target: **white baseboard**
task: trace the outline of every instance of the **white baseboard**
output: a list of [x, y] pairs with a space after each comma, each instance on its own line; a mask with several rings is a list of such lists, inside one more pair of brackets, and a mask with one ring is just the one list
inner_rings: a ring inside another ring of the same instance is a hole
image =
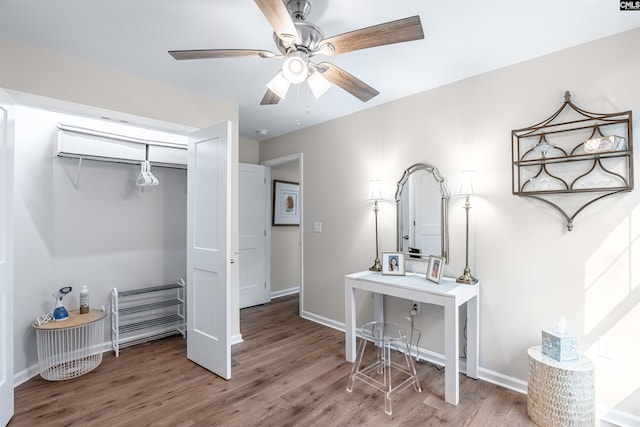
[[242, 334], [240, 333], [233, 335], [230, 338], [230, 344], [233, 345], [238, 344], [243, 342]]
[[[484, 368], [479, 367], [479, 379], [526, 395], [528, 382]], [[622, 427], [636, 427], [640, 426], [640, 417], [624, 412], [609, 408], [598, 407], [596, 413], [596, 419], [604, 421]], [[343, 332], [345, 331], [345, 324], [305, 311], [301, 316], [306, 319]], [[444, 355], [427, 349], [419, 348], [419, 361], [424, 361], [439, 366], [444, 366], [445, 362]], [[460, 372], [466, 374], [466, 360], [460, 359]], [[412, 347], [412, 357], [416, 357], [415, 351]], [[359, 329], [356, 334], [360, 336]]]
[[[510, 389], [523, 394], [527, 394], [527, 382], [522, 380], [499, 373], [485, 368], [479, 367], [479, 379], [492, 383], [505, 388]], [[596, 413], [596, 419], [622, 427], [627, 427], [640, 426], [640, 417], [629, 413], [606, 407], [598, 406]], [[307, 311], [303, 311], [300, 317], [343, 332], [345, 331], [345, 324], [327, 318]], [[17, 387], [30, 379], [39, 375], [39, 369], [37, 363], [25, 369], [14, 374], [14, 387]], [[424, 361], [440, 366], [444, 366], [444, 355], [427, 349], [419, 348], [419, 360]], [[243, 342], [242, 334], [236, 334], [230, 337], [231, 346]], [[111, 341], [102, 343], [103, 352], [112, 351]], [[466, 374], [466, 360], [460, 360], [460, 371]], [[272, 298], [276, 298], [295, 293], [299, 291], [299, 288], [291, 288], [290, 290], [279, 292], [287, 292], [293, 289], [298, 289], [296, 291], [276, 296], [272, 294]], [[411, 351], [414, 358], [416, 355], [414, 351]]]
[[[36, 363], [21, 371], [14, 374], [13, 385], [14, 383], [14, 388], [35, 377], [39, 375], [39, 367], [37, 363]], [[112, 346], [111, 341], [107, 341], [102, 343], [102, 353], [112, 351]]]
[[629, 413], [624, 412], [611, 408], [600, 406], [598, 406], [596, 410], [596, 418], [600, 420], [617, 426], [624, 427], [635, 427], [640, 426], [640, 417]]
[[39, 375], [39, 370], [37, 364], [31, 366], [26, 369], [21, 371], [14, 374], [14, 388]]
[[336, 329], [343, 332], [345, 331], [345, 327], [344, 323], [337, 322], [331, 319], [326, 318], [306, 311], [304, 311], [300, 314], [302, 318], [318, 323], [331, 328]]
[[505, 388], [510, 389], [523, 394], [527, 394], [527, 382], [522, 380], [499, 373], [485, 368], [479, 367], [479, 379], [492, 383]]
[[295, 286], [297, 287], [293, 287], [286, 289], [273, 292], [270, 294], [271, 299], [274, 299], [290, 295], [295, 294], [300, 292], [300, 286]]

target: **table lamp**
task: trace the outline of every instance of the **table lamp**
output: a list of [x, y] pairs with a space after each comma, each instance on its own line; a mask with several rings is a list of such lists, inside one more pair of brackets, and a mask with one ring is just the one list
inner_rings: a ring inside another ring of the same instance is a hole
[[376, 245], [375, 260], [373, 265], [368, 269], [371, 271], [382, 271], [382, 266], [379, 258], [378, 241], [378, 212], [379, 210], [378, 201], [382, 200], [382, 194], [380, 186], [380, 181], [375, 180], [370, 182], [369, 191], [366, 198], [366, 201], [373, 201], [374, 203], [373, 210], [375, 214], [375, 239]]
[[456, 196], [465, 197], [466, 223], [466, 255], [465, 268], [462, 276], [456, 279], [456, 283], [469, 284], [474, 284], [478, 282], [478, 280], [472, 276], [469, 266], [469, 211], [471, 207], [470, 202], [470, 196], [475, 196], [479, 194], [478, 189], [474, 182], [475, 171], [470, 170], [462, 171], [460, 186]]

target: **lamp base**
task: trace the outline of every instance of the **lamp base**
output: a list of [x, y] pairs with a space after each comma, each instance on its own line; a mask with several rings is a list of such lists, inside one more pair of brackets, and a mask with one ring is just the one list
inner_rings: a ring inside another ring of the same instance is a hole
[[470, 285], [475, 284], [479, 281], [478, 280], [472, 276], [469, 268], [465, 268], [463, 275], [456, 279], [456, 283], [466, 284]]
[[378, 272], [382, 271], [382, 266], [380, 260], [377, 258], [376, 258], [373, 265], [369, 268], [370, 271], [374, 271]]

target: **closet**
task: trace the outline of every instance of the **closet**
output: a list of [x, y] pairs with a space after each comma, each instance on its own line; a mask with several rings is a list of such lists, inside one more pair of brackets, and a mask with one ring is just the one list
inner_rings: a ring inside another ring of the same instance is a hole
[[[130, 165], [140, 165], [140, 170], [135, 180], [124, 184], [135, 194], [134, 185], [142, 191], [143, 187], [159, 187], [150, 193], [131, 195], [125, 200], [115, 200], [111, 209], [118, 209], [118, 204], [129, 205], [140, 204], [157, 212], [143, 212], [130, 220], [139, 224], [140, 236], [144, 236], [145, 219], [163, 215], [164, 207], [155, 203], [164, 196], [173, 197], [172, 192], [157, 194], [161, 185], [168, 186], [170, 182], [162, 182], [151, 172], [151, 165], [159, 175], [158, 168], [187, 169], [187, 148], [185, 136], [149, 130], [123, 127], [111, 130], [61, 123], [56, 125], [55, 155], [60, 158], [78, 159], [73, 185], [78, 193], [78, 203], [85, 204], [82, 208], [91, 210], [89, 195], [93, 189], [91, 184], [84, 183], [82, 190], [79, 185], [82, 169], [95, 161], [111, 163], [113, 168], [120, 173], [127, 171], [132, 178], [136, 177]], [[142, 281], [137, 284], [113, 282], [110, 292], [111, 329], [111, 345], [117, 357], [121, 348], [176, 334], [186, 334], [185, 286], [184, 279], [171, 283]], [[172, 225], [161, 222], [156, 224], [156, 233], [162, 234], [165, 228]], [[119, 233], [117, 227], [110, 232]], [[123, 185], [114, 181], [113, 185]]]

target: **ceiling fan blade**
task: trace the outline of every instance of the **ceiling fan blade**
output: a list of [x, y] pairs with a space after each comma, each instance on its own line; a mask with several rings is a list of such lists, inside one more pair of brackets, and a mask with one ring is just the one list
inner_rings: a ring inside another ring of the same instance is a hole
[[379, 94], [379, 92], [354, 76], [334, 65], [327, 62], [323, 62], [319, 64], [319, 70], [326, 69], [322, 72], [322, 76], [332, 83], [338, 86], [364, 102], [368, 101]]
[[329, 55], [335, 55], [357, 50], [369, 48], [384, 45], [398, 43], [415, 40], [424, 39], [424, 34], [419, 16], [415, 16], [406, 18], [377, 25], [356, 30], [327, 38], [322, 41], [322, 45], [329, 44], [333, 45], [333, 53]]
[[236, 49], [204, 49], [202, 50], [181, 50], [169, 51], [169, 54], [177, 60], [202, 59], [217, 58], [229, 58], [248, 57], [271, 58], [275, 57], [276, 55], [270, 51], [262, 50]]
[[268, 88], [260, 103], [260, 105], [271, 105], [278, 104], [281, 98], [269, 89]]
[[287, 8], [282, 0], [254, 0], [280, 39], [293, 39], [298, 40], [300, 37], [297, 29], [294, 24], [292, 19], [288, 12]]

